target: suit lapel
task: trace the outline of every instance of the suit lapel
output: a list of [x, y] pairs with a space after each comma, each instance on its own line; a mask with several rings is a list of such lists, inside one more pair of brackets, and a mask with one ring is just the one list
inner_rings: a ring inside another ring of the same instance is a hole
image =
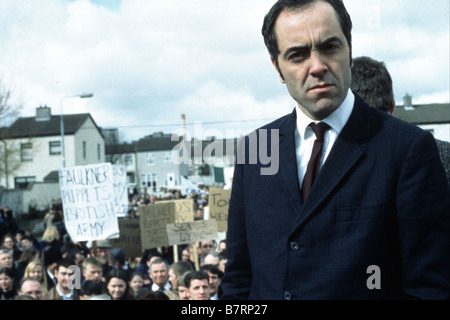
[[326, 162], [320, 172], [319, 175], [314, 183], [309, 195], [301, 210], [301, 214], [298, 217], [299, 224], [303, 223], [315, 210], [319, 206], [326, 200], [339, 183], [357, 164], [360, 159], [364, 156], [364, 152], [360, 145], [362, 141], [371, 135], [372, 130], [371, 125], [365, 104], [356, 96], [355, 106], [348, 121], [335, 143]]
[[300, 188], [298, 178], [295, 141], [296, 117], [295, 109], [294, 111], [285, 124], [280, 127], [279, 161], [280, 165], [279, 175], [284, 193], [295, 212], [298, 217], [302, 204]]

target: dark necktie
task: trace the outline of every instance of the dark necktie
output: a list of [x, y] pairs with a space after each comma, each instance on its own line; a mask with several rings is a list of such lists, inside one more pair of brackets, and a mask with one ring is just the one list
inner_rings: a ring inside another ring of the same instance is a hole
[[308, 164], [305, 176], [303, 182], [302, 187], [302, 191], [303, 201], [305, 201], [308, 195], [314, 181], [318, 174], [320, 166], [320, 162], [324, 143], [324, 135], [326, 131], [331, 128], [325, 123], [322, 122], [318, 124], [311, 123], [310, 126], [314, 132], [316, 136], [310, 160]]

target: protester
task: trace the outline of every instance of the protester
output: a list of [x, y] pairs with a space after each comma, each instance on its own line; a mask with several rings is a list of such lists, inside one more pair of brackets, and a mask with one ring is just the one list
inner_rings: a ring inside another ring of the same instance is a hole
[[138, 271], [134, 271], [129, 278], [129, 282], [130, 292], [134, 297], [134, 298], [138, 299], [144, 294], [149, 291], [151, 291], [148, 287], [144, 287], [144, 276]]
[[175, 291], [175, 293], [178, 289], [178, 281], [180, 277], [184, 274], [189, 271], [193, 271], [194, 269], [191, 263], [187, 261], [180, 260], [170, 265], [168, 273], [169, 275], [169, 280], [171, 284], [171, 290]]
[[84, 260], [82, 269], [82, 273], [84, 280], [88, 280], [98, 282], [103, 282], [102, 262], [98, 259], [94, 257], [89, 257]]
[[14, 276], [15, 278], [14, 270], [10, 268], [6, 267], [2, 267], [1, 269], [0, 267], [0, 300], [14, 300], [14, 299], [17, 295], [17, 291], [14, 285]]
[[108, 274], [105, 281], [106, 283], [106, 293], [110, 296], [112, 300], [134, 300], [133, 296], [130, 292], [130, 288], [128, 282], [129, 280], [127, 274], [124, 270], [120, 269], [112, 269]]
[[218, 267], [218, 266], [211, 264], [204, 264], [199, 270], [204, 272], [208, 275], [209, 279], [210, 299], [213, 300], [217, 300], [219, 299], [219, 295], [220, 285], [224, 274]]
[[55, 286], [51, 289], [48, 292], [44, 297], [45, 300], [79, 300], [79, 290], [73, 286], [73, 282], [71, 278], [75, 272], [70, 268], [74, 266], [74, 261], [70, 259], [66, 258], [62, 258], [58, 263], [54, 271], [55, 278], [57, 282]]
[[187, 271], [181, 276], [180, 277], [177, 282], [177, 289], [178, 299], [181, 300], [190, 300], [190, 296], [189, 289], [186, 285], [185, 280], [185, 276], [192, 271]]
[[209, 277], [205, 272], [201, 271], [191, 271], [185, 275], [184, 281], [189, 291], [190, 300], [209, 300], [210, 296]]
[[21, 296], [29, 296], [36, 300], [43, 300], [43, 295], [44, 295], [43, 291], [44, 287], [42, 285], [40, 281], [35, 278], [31, 277], [25, 277], [21, 280], [19, 292], [18, 294]]
[[3, 236], [2, 241], [0, 245], [0, 248], [8, 249], [12, 255], [13, 261], [17, 261], [20, 257], [22, 253], [22, 252], [18, 247], [13, 235], [9, 234], [7, 234]]
[[80, 300], [89, 300], [94, 297], [97, 296], [102, 295], [104, 292], [104, 287], [103, 283], [95, 281], [87, 280], [86, 280], [81, 283], [80, 293], [79, 296], [80, 296]]
[[35, 259], [29, 263], [28, 264], [25, 269], [24, 275], [21, 281], [25, 278], [33, 278], [37, 280], [41, 285], [42, 288], [40, 289], [42, 294], [47, 294], [47, 278], [45, 275], [45, 269], [43, 263], [39, 260]]

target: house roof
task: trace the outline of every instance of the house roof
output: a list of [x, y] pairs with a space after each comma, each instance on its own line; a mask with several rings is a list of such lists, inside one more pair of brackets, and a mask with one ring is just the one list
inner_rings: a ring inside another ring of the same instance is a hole
[[153, 135], [147, 136], [138, 140], [134, 142], [136, 152], [145, 151], [157, 151], [172, 150], [179, 142], [178, 140], [174, 141], [171, 140], [171, 134], [162, 134], [158, 133]]
[[450, 124], [450, 104], [438, 104], [416, 105], [412, 107], [397, 106], [395, 110], [393, 115], [398, 118], [403, 120], [417, 125], [434, 124]]
[[[1, 133], [2, 137], [10, 139], [15, 138], [28, 138], [35, 137], [56, 136], [61, 134], [60, 123], [61, 119], [59, 115], [57, 116], [51, 116], [49, 120], [45, 121], [36, 121], [36, 117], [25, 117], [17, 119], [11, 126]], [[63, 119], [64, 121], [64, 135], [70, 135], [75, 134], [89, 117], [91, 119], [97, 128], [98, 127], [90, 114], [86, 113], [84, 114], [78, 114], [64, 115]]]

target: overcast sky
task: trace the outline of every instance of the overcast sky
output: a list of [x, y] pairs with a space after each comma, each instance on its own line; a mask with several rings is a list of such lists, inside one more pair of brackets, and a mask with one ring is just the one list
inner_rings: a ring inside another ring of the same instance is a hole
[[[52, 108], [52, 114], [59, 115], [61, 97], [91, 92], [95, 95], [92, 99], [65, 99], [62, 113], [91, 113], [98, 126], [119, 128], [123, 139], [130, 141], [158, 131], [172, 133], [179, 126], [181, 114], [186, 114], [189, 135], [232, 135], [236, 133], [245, 133], [292, 111], [295, 105], [273, 69], [260, 32], [264, 16], [275, 1], [270, 0], [34, 0], [0, 0], [0, 20], [2, 25], [0, 59], [0, 80], [3, 87], [11, 88], [14, 103], [23, 105], [21, 116], [34, 116], [36, 107], [47, 105]], [[414, 103], [448, 103], [450, 99], [449, 0], [343, 0], [353, 19], [353, 57], [367, 55], [385, 62], [394, 80], [395, 99], [401, 104], [405, 93], [412, 95]]]

